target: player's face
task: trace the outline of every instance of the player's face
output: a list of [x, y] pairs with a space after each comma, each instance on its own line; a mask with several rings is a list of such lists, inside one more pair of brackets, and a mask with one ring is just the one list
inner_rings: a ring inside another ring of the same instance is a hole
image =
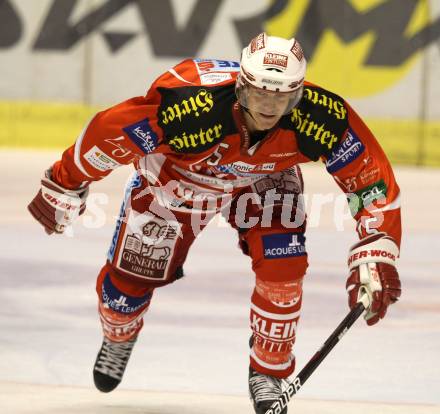
[[291, 97], [290, 93], [275, 92], [249, 86], [248, 95], [248, 107], [255, 112], [259, 112], [268, 115], [277, 115], [282, 116], [285, 112], [289, 103]]
[[248, 109], [251, 114], [257, 130], [266, 130], [271, 128], [276, 125], [276, 124], [285, 112], [289, 103], [291, 97], [290, 93], [284, 93], [269, 91], [253, 87], [249, 87], [247, 99]]
[[251, 131], [254, 130], [259, 131], [263, 130], [267, 130], [273, 128], [277, 123], [280, 120], [281, 116], [277, 115], [266, 115], [266, 114], [249, 110], [251, 115], [251, 119], [247, 118]]

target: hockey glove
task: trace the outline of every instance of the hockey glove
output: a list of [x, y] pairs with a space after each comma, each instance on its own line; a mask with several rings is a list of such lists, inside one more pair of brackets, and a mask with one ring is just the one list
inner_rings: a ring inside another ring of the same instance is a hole
[[41, 179], [41, 188], [36, 196], [28, 206], [28, 209], [34, 218], [43, 225], [47, 234], [58, 233], [63, 233], [66, 227], [71, 225], [76, 218], [83, 213], [86, 207], [85, 203], [88, 193], [88, 188], [77, 190], [72, 190], [66, 189], [54, 182], [51, 178], [51, 168], [45, 172], [45, 176]]
[[395, 243], [392, 238], [383, 233], [379, 233], [367, 237], [354, 245], [350, 250], [348, 262], [350, 274], [346, 284], [347, 292], [349, 296], [348, 300], [351, 310], [360, 299], [363, 294], [367, 294], [369, 301], [369, 306], [365, 315], [368, 326], [376, 323], [385, 316], [389, 305], [396, 302], [401, 294], [401, 285], [398, 273], [395, 266], [399, 251], [398, 247]]

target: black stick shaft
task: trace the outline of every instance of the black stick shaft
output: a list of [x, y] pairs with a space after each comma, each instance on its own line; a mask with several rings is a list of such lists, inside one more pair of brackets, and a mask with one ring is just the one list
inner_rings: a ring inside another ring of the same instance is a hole
[[265, 414], [280, 414], [290, 400], [300, 389], [311, 375], [350, 328], [361, 315], [364, 311], [366, 306], [360, 301], [347, 315], [334, 331], [328, 338], [321, 347], [298, 374], [285, 391], [281, 395], [277, 401], [273, 403], [271, 407], [267, 410]]

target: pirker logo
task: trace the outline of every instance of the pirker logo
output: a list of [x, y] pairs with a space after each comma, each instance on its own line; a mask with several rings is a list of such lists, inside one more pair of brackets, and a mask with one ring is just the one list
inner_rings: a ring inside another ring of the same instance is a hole
[[313, 121], [311, 113], [306, 113], [297, 108], [295, 108], [292, 114], [291, 120], [298, 132], [312, 138], [315, 141], [320, 143], [321, 145], [326, 146], [330, 150], [338, 140], [338, 136], [328, 129], [325, 123], [320, 123]]
[[323, 106], [326, 109], [328, 114], [335, 116], [339, 120], [346, 119], [347, 115], [347, 111], [342, 100], [338, 100], [336, 95], [324, 94], [320, 88], [312, 88], [304, 88], [303, 97], [307, 100], [311, 102], [315, 105]]
[[375, 249], [369, 249], [371, 250], [362, 251], [354, 254], [349, 257], [348, 261], [348, 265], [349, 265], [354, 261], [364, 258], [384, 258], [389, 259], [392, 261], [396, 261], [396, 256], [388, 251]]
[[206, 129], [200, 128], [198, 132], [190, 133], [183, 132], [181, 136], [175, 136], [167, 142], [176, 152], [186, 152], [190, 151], [195, 152], [201, 152], [211, 146], [222, 137], [222, 124], [216, 124], [211, 128]]
[[167, 107], [161, 111], [163, 124], [167, 125], [177, 120], [181, 122], [184, 117], [192, 115], [197, 118], [199, 117], [201, 112], [208, 113], [214, 106], [213, 94], [202, 88], [196, 95], [183, 100], [179, 103]]
[[[422, 50], [440, 39], [440, 18], [430, 19], [430, 0], [413, 0], [409, 1], [395, 0], [297, 0], [275, 2], [277, 13], [265, 23], [268, 34], [289, 38], [293, 36], [300, 40], [308, 61], [307, 76], [311, 79], [319, 79], [321, 83], [347, 97], [361, 97], [373, 95], [390, 87], [408, 74], [420, 57]], [[351, 81], [347, 83], [347, 73]]]

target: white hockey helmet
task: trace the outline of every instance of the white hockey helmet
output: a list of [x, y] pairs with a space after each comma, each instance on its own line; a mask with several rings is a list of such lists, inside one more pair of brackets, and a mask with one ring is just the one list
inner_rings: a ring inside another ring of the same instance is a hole
[[[252, 110], [252, 100], [249, 99], [251, 91], [256, 88], [265, 91], [289, 95], [288, 103], [282, 114], [287, 114], [298, 104], [302, 96], [303, 85], [306, 69], [306, 60], [301, 46], [297, 40], [293, 38], [288, 40], [280, 37], [270, 36], [263, 32], [254, 38], [242, 51], [240, 65], [240, 73], [237, 79], [236, 86], [236, 93], [239, 103], [246, 108]], [[273, 111], [279, 110], [274, 108]]]

